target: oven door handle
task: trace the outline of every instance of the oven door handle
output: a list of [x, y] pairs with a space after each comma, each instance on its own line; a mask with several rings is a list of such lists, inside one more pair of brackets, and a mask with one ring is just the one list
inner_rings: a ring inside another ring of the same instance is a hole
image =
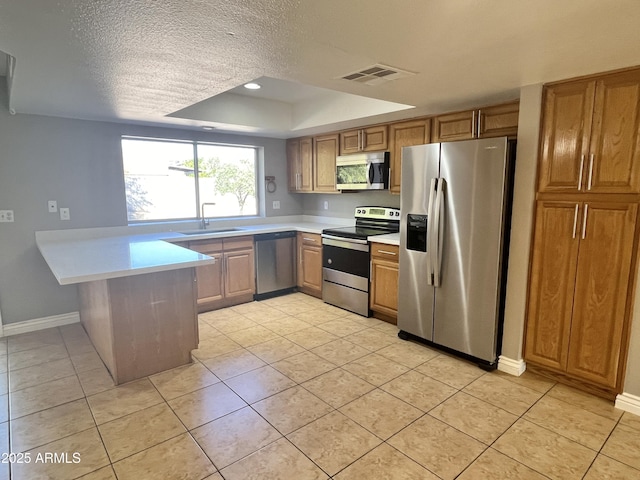
[[367, 240], [353, 239], [348, 239], [341, 237], [331, 235], [323, 234], [322, 237], [322, 244], [332, 246], [343, 248], [368, 252], [369, 250], [369, 246]]

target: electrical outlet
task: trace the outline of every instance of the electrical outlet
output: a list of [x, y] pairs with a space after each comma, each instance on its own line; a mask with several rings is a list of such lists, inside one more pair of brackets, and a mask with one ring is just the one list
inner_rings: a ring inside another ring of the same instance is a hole
[[48, 201], [48, 212], [51, 213], [56, 213], [58, 210], [57, 201], [53, 200], [49, 200], [51, 201]]
[[10, 222], [14, 222], [14, 211], [12, 210], [0, 210], [0, 222], [4, 222], [8, 223]]
[[327, 210], [329, 209], [329, 203], [328, 201], [324, 201], [324, 209]]
[[70, 209], [68, 208], [60, 208], [60, 220], [70, 220]]
[[280, 209], [280, 201], [274, 200], [273, 203], [273, 207], [274, 211], [276, 209]]

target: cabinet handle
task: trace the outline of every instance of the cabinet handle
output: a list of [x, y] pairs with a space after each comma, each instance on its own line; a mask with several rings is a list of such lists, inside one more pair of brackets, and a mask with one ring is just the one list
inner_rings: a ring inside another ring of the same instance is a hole
[[573, 231], [572, 238], [574, 239], [576, 238], [577, 222], [579, 207], [578, 203], [576, 203], [575, 208], [574, 216]]
[[582, 187], [583, 170], [584, 164], [585, 154], [581, 155], [581, 159], [579, 171], [578, 190], [580, 191]]
[[359, 141], [359, 145], [358, 147], [361, 152], [364, 148], [364, 135], [362, 130], [359, 130], [359, 137], [358, 135]]
[[591, 154], [590, 157], [590, 162], [588, 178], [588, 190], [591, 190], [592, 185], [592, 181], [593, 167], [595, 154]]
[[481, 133], [481, 129], [482, 115], [481, 110], [478, 110], [478, 114], [477, 129], [477, 138], [480, 138]]
[[588, 204], [585, 204], [584, 214], [583, 219], [582, 236], [582, 240], [586, 238], [586, 228], [587, 222], [588, 208]]
[[307, 237], [303, 237], [304, 242], [305, 241], [307, 241], [311, 242], [316, 243], [316, 239], [311, 238]]
[[392, 255], [394, 256], [398, 254], [395, 252], [383, 250], [378, 250], [378, 253]]
[[475, 138], [476, 134], [476, 110], [472, 111], [472, 138]]

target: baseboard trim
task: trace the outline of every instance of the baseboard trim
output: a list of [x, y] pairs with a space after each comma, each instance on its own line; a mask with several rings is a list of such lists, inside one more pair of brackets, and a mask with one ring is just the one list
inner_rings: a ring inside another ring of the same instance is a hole
[[638, 396], [623, 392], [622, 394], [617, 395], [615, 402], [615, 407], [617, 408], [640, 416], [640, 396]]
[[79, 312], [71, 312], [69, 313], [63, 314], [40, 318], [14, 323], [3, 325], [2, 332], [3, 337], [11, 336], [31, 332], [80, 322]]
[[500, 355], [498, 363], [498, 370], [511, 375], [516, 376], [521, 376], [526, 369], [526, 364], [523, 359], [518, 360], [514, 360], [507, 357]]

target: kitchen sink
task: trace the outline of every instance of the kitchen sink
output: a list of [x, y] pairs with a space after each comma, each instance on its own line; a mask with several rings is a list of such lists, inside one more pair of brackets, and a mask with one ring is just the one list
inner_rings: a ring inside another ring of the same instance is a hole
[[202, 235], [220, 233], [239, 231], [244, 230], [240, 228], [215, 228], [213, 229], [204, 229], [189, 231], [179, 232], [185, 235]]

